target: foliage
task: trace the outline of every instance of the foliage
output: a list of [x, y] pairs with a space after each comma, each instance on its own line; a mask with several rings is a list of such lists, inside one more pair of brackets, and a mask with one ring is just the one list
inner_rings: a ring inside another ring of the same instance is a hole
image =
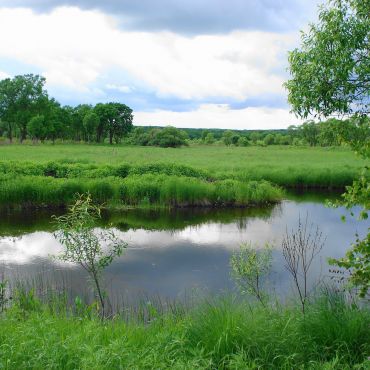
[[314, 121], [306, 121], [308, 122], [304, 122], [300, 128], [301, 133], [302, 131], [302, 136], [305, 141], [311, 146], [316, 146], [318, 143], [319, 132], [318, 125], [316, 125]]
[[204, 139], [204, 142], [207, 144], [213, 144], [215, 142], [215, 138], [213, 133], [207, 133], [207, 134]]
[[257, 249], [250, 243], [243, 243], [240, 247], [239, 251], [233, 254], [230, 260], [230, 264], [232, 269], [232, 275], [236, 281], [237, 284], [243, 294], [247, 293], [255, 296], [262, 305], [265, 306], [267, 298], [263, 288], [263, 284], [267, 274], [270, 272], [272, 261], [272, 248], [268, 244], [263, 248]]
[[341, 259], [330, 259], [328, 263], [334, 264], [340, 267], [340, 268], [344, 268], [350, 271], [350, 280], [354, 287], [358, 287], [360, 291], [358, 295], [363, 298], [367, 296], [370, 289], [370, 233], [368, 233], [363, 240], [357, 236], [356, 241], [353, 245], [351, 249], [348, 250], [345, 257]]
[[27, 125], [27, 129], [32, 138], [38, 140], [42, 139], [45, 135], [46, 131], [45, 126], [45, 119], [43, 115], [37, 115], [33, 117], [32, 117], [28, 124]]
[[[289, 93], [288, 99], [294, 112], [298, 115], [305, 118], [311, 115], [328, 117], [335, 114], [350, 116], [347, 125], [338, 125], [338, 137], [351, 146], [354, 150], [365, 158], [369, 158], [370, 152], [370, 121], [368, 117], [369, 112], [370, 86], [370, 64], [369, 51], [370, 29], [370, 2], [361, 0], [329, 0], [327, 6], [320, 7], [318, 23], [310, 25], [309, 33], [302, 33], [302, 44], [300, 49], [296, 49], [291, 52], [289, 57], [291, 78], [285, 85]], [[365, 290], [369, 287], [370, 276], [368, 272], [370, 247], [368, 241], [369, 235], [362, 241], [358, 239], [345, 259], [331, 262], [344, 267], [350, 267], [352, 283], [356, 283], [360, 287], [361, 295], [366, 294]], [[367, 215], [369, 194], [368, 176], [364, 173], [358, 181], [354, 182], [352, 187], [347, 188], [347, 192], [344, 196], [344, 206], [349, 207], [359, 204], [363, 206], [362, 216]]]
[[178, 147], [183, 145], [187, 145], [186, 140], [187, 136], [186, 133], [174, 127], [169, 126], [157, 131], [153, 137], [149, 140], [148, 145], [158, 146], [163, 147]]
[[95, 106], [94, 111], [99, 118], [100, 125], [98, 127], [99, 130], [97, 140], [100, 141], [104, 132], [108, 132], [109, 139], [109, 143], [112, 144], [114, 139], [118, 143], [122, 137], [126, 135], [131, 131], [132, 127], [132, 122], [133, 118], [132, 111], [129, 107], [123, 104], [110, 102], [105, 104], [100, 103]]
[[169, 147], [173, 147], [188, 146], [187, 141], [188, 136], [184, 131], [171, 126], [169, 126], [160, 129], [156, 128], [152, 129], [147, 132], [141, 127], [135, 128], [131, 135], [131, 139], [130, 142], [135, 145], [150, 146], [157, 146], [165, 148]]
[[14, 123], [18, 126], [20, 133], [20, 138], [22, 142], [26, 138], [27, 130], [27, 125], [30, 120], [30, 118], [39, 113], [47, 100], [47, 92], [44, 90], [45, 78], [38, 75], [28, 74], [26, 75], [18, 75], [11, 79], [7, 78], [0, 81], [0, 119], [7, 123], [8, 134], [10, 141], [12, 141], [14, 128]]
[[127, 245], [116, 236], [112, 230], [94, 230], [97, 221], [101, 216], [100, 211], [100, 207], [93, 204], [91, 196], [82, 194], [70, 208], [67, 214], [59, 217], [55, 217], [58, 226], [58, 230], [54, 234], [56, 238], [63, 246], [64, 250], [57, 258], [62, 261], [76, 263], [82, 267], [88, 274], [92, 281], [101, 305], [101, 313], [102, 319], [105, 315], [105, 297], [101, 285], [101, 276], [104, 269], [110, 265], [116, 257], [120, 256]]
[[87, 136], [87, 141], [92, 141], [92, 138], [94, 134], [95, 134], [100, 122], [99, 117], [96, 113], [92, 112], [88, 112], [83, 118], [83, 126]]
[[346, 114], [357, 113], [361, 115], [370, 113], [368, 104], [370, 91], [369, 69], [370, 63], [369, 55], [370, 23], [370, 1], [356, 0], [329, 0], [327, 6], [321, 7], [319, 13], [319, 20], [317, 24], [311, 24], [308, 33], [302, 33], [302, 44], [300, 49], [293, 50], [289, 55], [290, 71], [292, 77], [286, 84], [289, 94], [288, 99], [293, 109], [299, 116], [306, 117], [313, 114], [328, 116], [335, 113]]

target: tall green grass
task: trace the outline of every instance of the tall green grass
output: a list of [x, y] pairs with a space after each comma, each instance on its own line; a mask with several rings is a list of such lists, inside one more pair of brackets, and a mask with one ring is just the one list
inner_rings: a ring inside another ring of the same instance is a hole
[[28, 162], [0, 161], [0, 174], [14, 177], [19, 176], [35, 176], [61, 178], [80, 178], [99, 179], [107, 177], [118, 177], [123, 178], [133, 175], [147, 175], [145, 174], [176, 176], [182, 176], [211, 181], [231, 179], [242, 181], [255, 181], [266, 180], [281, 186], [296, 188], [343, 188], [347, 185], [350, 185], [358, 173], [358, 169], [346, 166], [342, 166], [338, 168], [321, 167], [313, 169], [309, 169], [304, 165], [298, 167], [290, 165], [285, 167], [269, 165], [253, 166], [247, 169], [249, 170], [240, 169], [236, 171], [211, 171], [204, 169], [199, 169], [186, 165], [162, 163], [152, 163], [131, 165], [127, 163], [123, 163], [119, 165], [102, 165], [78, 163], [68, 163], [55, 161], [38, 163]]
[[14, 178], [8, 175], [0, 178], [0, 205], [31, 205], [64, 206], [73, 201], [77, 193], [89, 192], [96, 202], [103, 203], [149, 206], [154, 205], [177, 206], [246, 206], [254, 204], [261, 204], [279, 201], [282, 197], [282, 190], [264, 181], [256, 182], [243, 182], [235, 180], [223, 180], [211, 182], [191, 177], [147, 174], [126, 176], [124, 179], [116, 177], [107, 177], [103, 179], [75, 178], [60, 178], [36, 176], [18, 176]]
[[102, 323], [92, 315], [61, 313], [56, 314], [50, 305], [41, 304], [31, 297], [23, 297], [22, 304], [17, 303], [0, 318], [0, 368], [13, 369], [35, 368], [42, 369], [154, 369], [341, 369], [369, 369], [370, 333], [369, 329], [370, 311], [349, 303], [341, 296], [321, 296], [309, 306], [305, 317], [296, 306], [277, 307], [265, 309], [225, 298], [203, 303], [187, 311], [157, 315], [147, 324], [133, 320], [125, 321], [119, 317]]

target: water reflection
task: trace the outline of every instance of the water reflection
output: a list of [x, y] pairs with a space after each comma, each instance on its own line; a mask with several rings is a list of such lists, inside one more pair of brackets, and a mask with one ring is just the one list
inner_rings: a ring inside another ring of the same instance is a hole
[[[113, 295], [122, 295], [133, 298], [144, 292], [149, 295], [159, 294], [164, 297], [175, 298], [192, 289], [203, 289], [212, 293], [232, 288], [233, 284], [230, 278], [229, 259], [232, 252], [244, 241], [250, 241], [262, 245], [267, 241], [275, 246], [274, 252], [273, 271], [269, 280], [279, 295], [290, 290], [290, 281], [285, 269], [279, 245], [286, 228], [296, 227], [298, 218], [308, 216], [312, 222], [318, 225], [327, 237], [327, 242], [319, 258], [313, 267], [313, 279], [327, 272], [326, 257], [341, 257], [354, 238], [356, 232], [364, 236], [368, 225], [364, 222], [360, 223], [350, 217], [346, 223], [341, 222], [340, 216], [346, 212], [342, 209], [328, 209], [321, 202], [287, 200], [275, 206], [258, 209], [220, 210], [134, 211], [134, 210], [104, 215], [103, 225], [113, 224], [118, 233], [129, 245], [128, 251], [108, 268], [106, 275], [106, 284]], [[81, 294], [80, 290], [86, 286], [82, 273], [76, 266], [57, 263], [50, 259], [50, 255], [58, 253], [61, 247], [52, 235], [53, 226], [43, 212], [38, 220], [38, 214], [15, 215], [0, 219], [0, 228], [3, 235], [9, 235], [0, 238], [0, 258], [8, 275], [17, 276], [36, 276], [41, 270], [51, 281], [59, 279], [75, 294]]]

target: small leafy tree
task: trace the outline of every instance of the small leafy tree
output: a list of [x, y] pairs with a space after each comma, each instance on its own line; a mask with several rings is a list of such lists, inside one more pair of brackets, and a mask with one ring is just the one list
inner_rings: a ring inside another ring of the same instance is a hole
[[257, 249], [249, 242], [241, 244], [239, 251], [233, 254], [231, 258], [230, 263], [232, 270], [232, 274], [242, 294], [250, 294], [256, 297], [260, 303], [265, 307], [267, 296], [263, 289], [263, 284], [265, 279], [271, 268], [272, 260], [272, 250], [270, 245], [266, 244], [264, 248]]
[[80, 265], [88, 274], [91, 279], [101, 306], [101, 318], [105, 317], [105, 295], [102, 289], [102, 284], [101, 279], [103, 270], [113, 262], [114, 258], [120, 256], [127, 244], [117, 237], [112, 230], [102, 230], [98, 231], [94, 229], [97, 220], [101, 218], [101, 208], [93, 203], [91, 196], [83, 193], [69, 209], [67, 214], [59, 217], [55, 217], [59, 229], [54, 234], [57, 240], [64, 246], [64, 251], [56, 258], [62, 261], [76, 263]]

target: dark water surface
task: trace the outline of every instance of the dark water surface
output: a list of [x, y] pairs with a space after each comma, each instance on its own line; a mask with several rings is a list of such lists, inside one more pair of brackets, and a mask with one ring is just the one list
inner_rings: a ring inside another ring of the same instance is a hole
[[[104, 224], [113, 226], [119, 235], [129, 244], [125, 254], [109, 267], [105, 275], [105, 283], [108, 291], [115, 296], [122, 296], [130, 300], [144, 295], [149, 297], [154, 296], [171, 299], [180, 298], [192, 291], [217, 293], [234, 288], [230, 275], [229, 259], [232, 252], [238, 250], [240, 244], [249, 241], [261, 246], [268, 241], [274, 246], [272, 271], [269, 277], [269, 286], [280, 295], [290, 294], [292, 288], [289, 276], [285, 269], [280, 247], [282, 237], [286, 229], [296, 228], [299, 216], [304, 219], [307, 215], [309, 220], [320, 227], [326, 239], [324, 248], [312, 267], [311, 280], [328, 275], [327, 257], [342, 257], [349, 245], [355, 240], [356, 231], [361, 235], [365, 235], [368, 224], [348, 216], [345, 223], [340, 220], [341, 215], [348, 214], [344, 209], [334, 209], [325, 207], [324, 202], [325, 196], [317, 194], [296, 195], [278, 205], [261, 208], [212, 210], [198, 209], [161, 210], [157, 211], [133, 210], [104, 214]], [[11, 279], [26, 279], [30, 282], [36, 280], [40, 284], [63, 285], [74, 295], [84, 295], [87, 289], [86, 278], [77, 266], [54, 261], [49, 256], [58, 253], [61, 247], [52, 235], [54, 226], [50, 221], [51, 215], [58, 212], [40, 210], [36, 211], [0, 212], [0, 270]]]

